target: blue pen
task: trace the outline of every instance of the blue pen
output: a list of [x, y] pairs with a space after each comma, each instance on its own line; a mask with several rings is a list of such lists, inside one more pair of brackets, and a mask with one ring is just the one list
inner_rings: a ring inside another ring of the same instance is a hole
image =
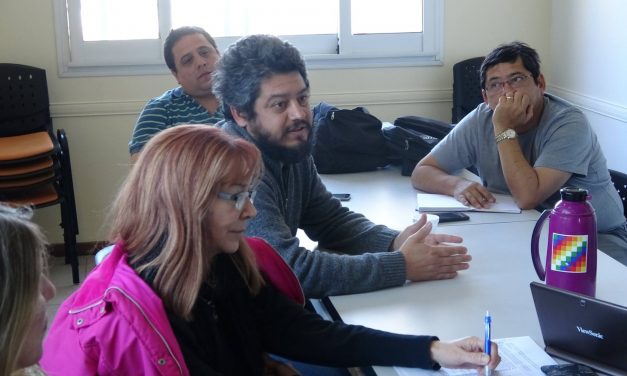
[[[491, 338], [491, 317], [489, 311], [486, 311], [486, 313], [484, 319], [484, 327], [485, 335], [484, 350], [487, 355], [491, 354], [490, 348]], [[485, 367], [485, 375], [487, 376], [491, 375], [491, 371], [487, 365]]]

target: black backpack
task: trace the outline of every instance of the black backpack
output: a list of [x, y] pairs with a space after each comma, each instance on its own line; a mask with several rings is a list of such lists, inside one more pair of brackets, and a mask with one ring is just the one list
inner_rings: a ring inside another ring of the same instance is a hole
[[361, 106], [354, 109], [339, 109], [322, 101], [313, 109], [314, 117], [314, 144], [312, 153], [318, 172], [327, 174], [361, 172], [375, 170], [388, 164], [386, 142], [382, 132], [382, 122]]
[[389, 157], [389, 161], [394, 164], [401, 164], [401, 174], [404, 176], [410, 176], [417, 163], [430, 152], [433, 147], [451, 131], [452, 125], [437, 120], [416, 116], [404, 116], [396, 119], [393, 127], [387, 127], [383, 129], [383, 134], [387, 142]]

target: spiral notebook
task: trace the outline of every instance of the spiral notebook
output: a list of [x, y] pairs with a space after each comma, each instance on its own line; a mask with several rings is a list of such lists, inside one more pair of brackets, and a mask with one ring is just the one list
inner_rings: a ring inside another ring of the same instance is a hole
[[594, 369], [614, 375], [627, 375], [627, 308], [587, 296], [549, 286], [538, 282], [532, 282], [530, 286], [545, 345], [545, 351], [551, 355], [572, 362], [586, 365]]

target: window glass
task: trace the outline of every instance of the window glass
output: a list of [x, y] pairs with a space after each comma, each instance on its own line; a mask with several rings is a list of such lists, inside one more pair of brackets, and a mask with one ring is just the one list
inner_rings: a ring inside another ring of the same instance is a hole
[[351, 2], [351, 28], [352, 34], [394, 33], [404, 33], [413, 32], [418, 33], [423, 31], [423, 6], [422, 1], [412, 0], [360, 0]]
[[105, 0], [81, 0], [81, 18], [83, 41], [127, 40], [140, 39], [158, 39], [159, 31], [157, 0]]
[[443, 7], [441, 0], [327, 0], [305, 1], [283, 0], [92, 0], [52, 0], [55, 8], [55, 25], [60, 74], [64, 76], [140, 74], [168, 73], [163, 58], [163, 42], [170, 30], [185, 25], [203, 26], [215, 39], [219, 49], [223, 51], [241, 36], [259, 33], [275, 34], [291, 43], [303, 53], [309, 69], [428, 65], [439, 64], [442, 45]]
[[215, 37], [240, 36], [257, 33], [284, 35], [337, 34], [339, 8], [337, 0], [320, 0], [308, 2], [289, 0], [231, 0], [217, 1], [195, 0], [171, 0], [172, 28], [188, 25], [197, 25], [202, 27]]

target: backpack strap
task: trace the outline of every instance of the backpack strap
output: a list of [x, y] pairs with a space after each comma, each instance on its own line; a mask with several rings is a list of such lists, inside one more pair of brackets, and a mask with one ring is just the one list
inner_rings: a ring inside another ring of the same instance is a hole
[[290, 267], [282, 258], [273, 247], [264, 240], [260, 238], [248, 237], [247, 242], [254, 252], [258, 266], [264, 279], [272, 284], [283, 294], [298, 304], [305, 305], [305, 298], [299, 281]]

